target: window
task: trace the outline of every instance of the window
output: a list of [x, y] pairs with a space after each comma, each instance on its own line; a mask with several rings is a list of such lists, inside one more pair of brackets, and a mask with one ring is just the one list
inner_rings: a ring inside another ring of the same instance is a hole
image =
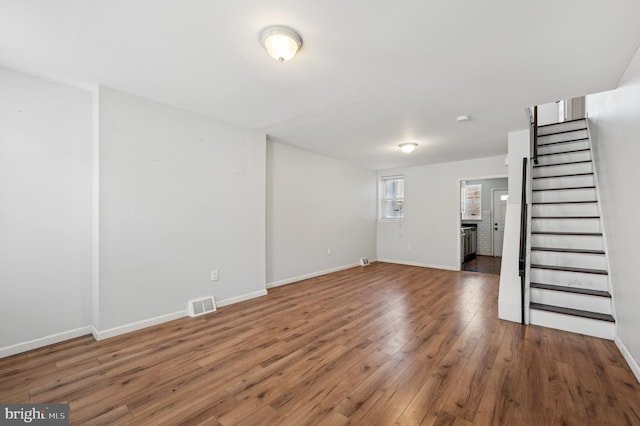
[[404, 204], [404, 176], [391, 176], [389, 177], [382, 177], [380, 183], [380, 219], [404, 219], [404, 212], [403, 208]]

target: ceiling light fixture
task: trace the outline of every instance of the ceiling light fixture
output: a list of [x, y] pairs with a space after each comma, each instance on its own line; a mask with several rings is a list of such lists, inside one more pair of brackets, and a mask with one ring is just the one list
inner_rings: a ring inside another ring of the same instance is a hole
[[281, 62], [287, 61], [293, 58], [302, 45], [302, 40], [299, 34], [292, 29], [284, 26], [272, 26], [263, 30], [261, 34], [261, 42], [271, 57]]
[[471, 119], [469, 115], [461, 115], [457, 117], [457, 122], [461, 122], [470, 121], [470, 119]]
[[400, 149], [405, 153], [410, 153], [414, 151], [417, 146], [417, 143], [413, 142], [408, 142], [410, 143], [403, 143], [399, 145]]

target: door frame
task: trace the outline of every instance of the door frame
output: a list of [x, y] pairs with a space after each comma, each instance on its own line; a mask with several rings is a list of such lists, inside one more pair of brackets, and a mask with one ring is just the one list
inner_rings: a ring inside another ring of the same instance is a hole
[[[457, 216], [456, 222], [457, 226], [455, 230], [455, 234], [457, 249], [457, 270], [460, 271], [462, 270], [462, 263], [460, 259], [461, 253], [462, 248], [460, 242], [460, 233], [462, 221], [461, 218], [461, 192], [460, 188], [463, 181], [471, 181], [480, 180], [508, 178], [508, 174], [504, 174], [479, 176], [464, 177], [456, 178], [456, 189], [455, 187], [457, 204], [456, 208]], [[452, 232], [452, 237], [454, 235]]]
[[[506, 191], [508, 196], [508, 188], [494, 188], [492, 189], [491, 190], [491, 223], [495, 223], [495, 208], [494, 204], [495, 194], [496, 191]], [[495, 237], [494, 228], [492, 228], [496, 225], [491, 225], [492, 230], [491, 233], [492, 236], [491, 241], [491, 249], [492, 257], [496, 257], [494, 253], [495, 249]]]

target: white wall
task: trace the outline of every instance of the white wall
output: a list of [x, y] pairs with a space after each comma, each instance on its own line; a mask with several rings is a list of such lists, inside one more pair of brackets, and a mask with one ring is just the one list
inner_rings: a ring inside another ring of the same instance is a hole
[[376, 173], [341, 161], [299, 149], [277, 142], [269, 141], [267, 151], [267, 282], [269, 286], [279, 285], [324, 272], [354, 265], [364, 256], [374, 259], [376, 248]]
[[640, 287], [638, 283], [637, 263], [640, 253], [638, 242], [640, 238], [640, 229], [637, 225], [638, 217], [636, 213], [640, 208], [640, 200], [637, 196], [638, 168], [638, 159], [640, 154], [640, 52], [637, 52], [622, 78], [616, 90], [589, 96], [586, 100], [586, 107], [590, 122], [596, 168], [600, 186], [604, 225], [606, 235], [617, 326], [617, 336], [616, 340], [640, 381], [640, 329]]
[[456, 270], [459, 270], [459, 247], [460, 243], [459, 212], [460, 180], [506, 176], [507, 170], [504, 164], [505, 156], [487, 158], [382, 171], [377, 176], [405, 175], [405, 219], [400, 222], [379, 221], [377, 227], [377, 255], [379, 260]]
[[[218, 303], [227, 303], [265, 294], [265, 135], [233, 126], [208, 118], [107, 88], [100, 88], [99, 109], [100, 131], [100, 232], [99, 335], [135, 328], [131, 324], [139, 321], [164, 320], [184, 313], [188, 300], [212, 294]], [[212, 269], [219, 269], [219, 281], [212, 283], [209, 276]]]
[[24, 74], [0, 68], [0, 216], [0, 357], [85, 333], [91, 322], [91, 283], [92, 133], [91, 129], [92, 93]]
[[556, 101], [551, 103], [543, 104], [538, 106], [538, 117], [537, 115], [539, 125], [545, 125], [553, 123], [557, 123], [559, 120], [559, 105]]
[[522, 198], [522, 158], [530, 158], [530, 133], [528, 129], [515, 132], [510, 132], [508, 136], [508, 184], [509, 194], [506, 213], [500, 280], [498, 317], [503, 319], [520, 323], [522, 319], [521, 302], [521, 283], [519, 275], [519, 256]]

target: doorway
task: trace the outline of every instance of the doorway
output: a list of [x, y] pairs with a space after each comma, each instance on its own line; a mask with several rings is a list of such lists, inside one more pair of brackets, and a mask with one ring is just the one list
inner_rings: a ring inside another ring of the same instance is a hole
[[504, 227], [508, 194], [508, 178], [487, 178], [485, 179], [460, 180], [460, 270], [500, 275]]

